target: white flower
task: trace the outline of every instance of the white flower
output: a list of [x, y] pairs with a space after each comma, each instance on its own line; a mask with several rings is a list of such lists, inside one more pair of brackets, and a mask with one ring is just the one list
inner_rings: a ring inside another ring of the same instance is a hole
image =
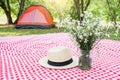
[[83, 14], [88, 14], [88, 12], [86, 11], [82, 11], [85, 13]]
[[79, 37], [82, 41], [83, 37], [81, 34]]
[[85, 15], [83, 14], [79, 15], [82, 17]]
[[88, 36], [87, 33], [84, 33], [83, 36], [86, 37]]
[[[73, 21], [69, 14], [67, 17], [68, 18], [63, 19], [60, 24], [61, 27], [67, 27], [68, 31], [73, 35], [73, 39], [75, 39], [78, 43], [82, 43], [78, 45], [82, 45], [79, 47], [83, 47], [81, 48], [85, 47], [84, 45], [85, 43], [89, 43], [88, 48], [89, 46], [89, 50], [92, 46], [92, 45], [96, 40], [96, 39], [100, 38], [104, 35], [108, 37], [110, 37], [110, 35], [106, 32], [109, 32], [104, 30], [105, 28], [106, 27], [102, 27], [101, 18], [97, 17], [94, 17], [92, 13], [84, 12], [84, 16], [85, 15], [83, 20], [81, 24], [80, 25], [80, 21], [74, 20]], [[119, 34], [118, 33], [118, 32], [117, 30], [115, 35]], [[83, 16], [83, 14], [79, 15], [82, 16]], [[106, 29], [109, 28], [108, 26]]]
[[87, 43], [88, 41], [89, 40], [85, 39], [84, 43]]
[[90, 36], [92, 36], [92, 33], [90, 33]]
[[88, 14], [89, 17], [93, 17], [93, 14], [91, 13]]
[[78, 26], [80, 26], [80, 21], [77, 21]]
[[90, 30], [91, 28], [88, 24], [87, 28]]

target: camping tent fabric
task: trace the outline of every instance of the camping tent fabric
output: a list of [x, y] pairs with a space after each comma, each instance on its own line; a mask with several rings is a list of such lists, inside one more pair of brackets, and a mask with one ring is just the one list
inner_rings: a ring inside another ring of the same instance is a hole
[[50, 13], [44, 6], [40, 5], [32, 5], [26, 9], [20, 17], [17, 23], [16, 28], [49, 28], [54, 25], [53, 18]]

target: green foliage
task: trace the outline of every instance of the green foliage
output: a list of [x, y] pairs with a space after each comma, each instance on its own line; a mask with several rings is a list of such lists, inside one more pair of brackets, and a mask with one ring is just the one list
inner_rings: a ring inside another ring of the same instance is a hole
[[72, 5], [70, 10], [69, 13], [72, 18], [72, 19], [76, 19], [77, 21], [78, 18], [77, 11], [75, 7], [75, 5]]
[[44, 5], [47, 9], [48, 7], [48, 9], [51, 13], [53, 15], [54, 19], [57, 19], [61, 21], [64, 17], [68, 14], [71, 7], [72, 0], [67, 1], [69, 0], [62, 0], [58, 1], [54, 0], [49, 1], [51, 0], [46, 0]]
[[[25, 8], [26, 8], [31, 5], [34, 4], [40, 4], [46, 7], [51, 13], [54, 19], [61, 20], [65, 17], [66, 17], [66, 15], [70, 14], [70, 15], [73, 19], [77, 19], [78, 15], [77, 14], [77, 10], [74, 8], [76, 8], [73, 0], [24, 0], [26, 1], [25, 4]], [[112, 17], [109, 13], [109, 10], [107, 4], [106, 5], [106, 0], [91, 0], [90, 6], [89, 6], [87, 10], [90, 12], [94, 13], [95, 16], [102, 16], [104, 20], [109, 20], [111, 19], [112, 21]], [[120, 19], [120, 14], [119, 16], [120, 12], [120, 0], [108, 0], [110, 3], [111, 9], [113, 13], [111, 14], [113, 14], [117, 17], [116, 18], [118, 22]], [[10, 4], [12, 12], [12, 18], [15, 19], [16, 19], [19, 9], [19, 1], [21, 0], [9, 0], [10, 2]], [[0, 8], [0, 15], [4, 14], [4, 10], [3, 12], [2, 8]], [[7, 1], [5, 0], [0, 0], [0, 2], [3, 1]]]
[[4, 12], [0, 6], [0, 15], [4, 14]]
[[110, 37], [109, 38], [107, 37], [105, 38], [115, 40], [120, 40], [120, 28], [118, 28], [118, 31], [117, 36], [115, 30], [117, 30], [113, 27], [109, 27], [111, 28], [107, 31], [110, 32]]
[[11, 7], [12, 16], [14, 17], [17, 17], [18, 12], [19, 8], [19, 4], [17, 0], [10, 0], [11, 5], [10, 3]]
[[[26, 0], [25, 5], [25, 9], [24, 10], [31, 5], [35, 4], [39, 4], [45, 6], [50, 12], [54, 19], [60, 19], [60, 20], [69, 13], [68, 11], [70, 10], [71, 2], [72, 0], [67, 1], [61, 0], [61, 3], [59, 3], [55, 0], [52, 1], [48, 0]], [[10, 0], [10, 2], [12, 13], [13, 18], [16, 18], [18, 13], [20, 5], [19, 7], [19, 1], [17, 0]], [[62, 6], [61, 4], [62, 2]]]
[[108, 9], [109, 14], [108, 15], [110, 19], [111, 20], [115, 20], [113, 19], [114, 17], [118, 20], [119, 19], [120, 21], [120, 14], [119, 16], [120, 12], [120, 0], [108, 0], [109, 2], [108, 6], [109, 4]]
[[[15, 19], [17, 16], [20, 7], [19, 0], [10, 0], [11, 9], [12, 11], [11, 12], [12, 12], [12, 15]], [[25, 8], [24, 8], [24, 11], [26, 8], [33, 4], [39, 3], [40, 1], [36, 1], [36, 0], [26, 0], [26, 2], [25, 2]], [[42, 1], [42, 0], [41, 1]]]
[[[108, 7], [108, 6], [106, 2], [106, 0], [92, 0], [92, 1], [88, 9], [88, 11], [89, 11], [93, 13], [97, 16], [102, 16], [104, 20], [112, 20], [112, 16], [113, 15], [114, 16], [116, 16], [118, 22], [120, 19], [120, 14], [119, 16], [120, 12], [120, 3], [119, 5], [120, 0], [107, 0], [111, 3], [109, 4], [111, 9], [110, 10], [111, 10], [110, 12]], [[110, 13], [111, 12], [112, 12], [112, 15]]]

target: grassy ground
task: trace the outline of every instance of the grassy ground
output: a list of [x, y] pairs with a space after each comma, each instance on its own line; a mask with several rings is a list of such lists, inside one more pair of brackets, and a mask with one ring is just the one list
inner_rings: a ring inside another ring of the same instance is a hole
[[120, 31], [119, 33], [116, 37], [112, 31], [111, 30], [111, 35], [109, 39], [118, 40], [120, 40]]
[[[11, 36], [24, 35], [38, 34], [44, 34], [51, 33], [55, 33], [64, 32], [64, 29], [50, 28], [52, 29], [16, 29], [12, 26], [13, 27], [9, 26], [9, 27], [6, 26], [2, 27], [4, 26], [0, 26], [0, 36]], [[120, 40], [120, 31], [117, 37], [116, 35], [115, 37], [114, 32], [113, 30], [112, 30], [110, 30], [111, 35], [109, 39]]]
[[41, 34], [54, 33], [62, 32], [65, 30], [63, 29], [52, 28], [50, 29], [16, 29], [13, 27], [0, 27], [0, 36], [11, 36], [24, 35], [37, 34]]
[[118, 34], [116, 37], [115, 33], [116, 35], [115, 30], [116, 29], [111, 29], [108, 31], [110, 35], [110, 38], [107, 39], [118, 40], [120, 40], [120, 28]]

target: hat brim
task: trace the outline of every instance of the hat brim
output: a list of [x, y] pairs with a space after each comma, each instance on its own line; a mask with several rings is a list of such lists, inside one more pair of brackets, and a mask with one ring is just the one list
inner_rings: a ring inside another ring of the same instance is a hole
[[53, 66], [48, 64], [47, 61], [48, 63], [48, 59], [49, 58], [45, 57], [39, 60], [39, 64], [42, 66], [47, 68], [60, 69], [72, 68], [73, 67], [78, 66], [78, 57], [72, 56], [73, 62], [67, 65], [63, 66]]

